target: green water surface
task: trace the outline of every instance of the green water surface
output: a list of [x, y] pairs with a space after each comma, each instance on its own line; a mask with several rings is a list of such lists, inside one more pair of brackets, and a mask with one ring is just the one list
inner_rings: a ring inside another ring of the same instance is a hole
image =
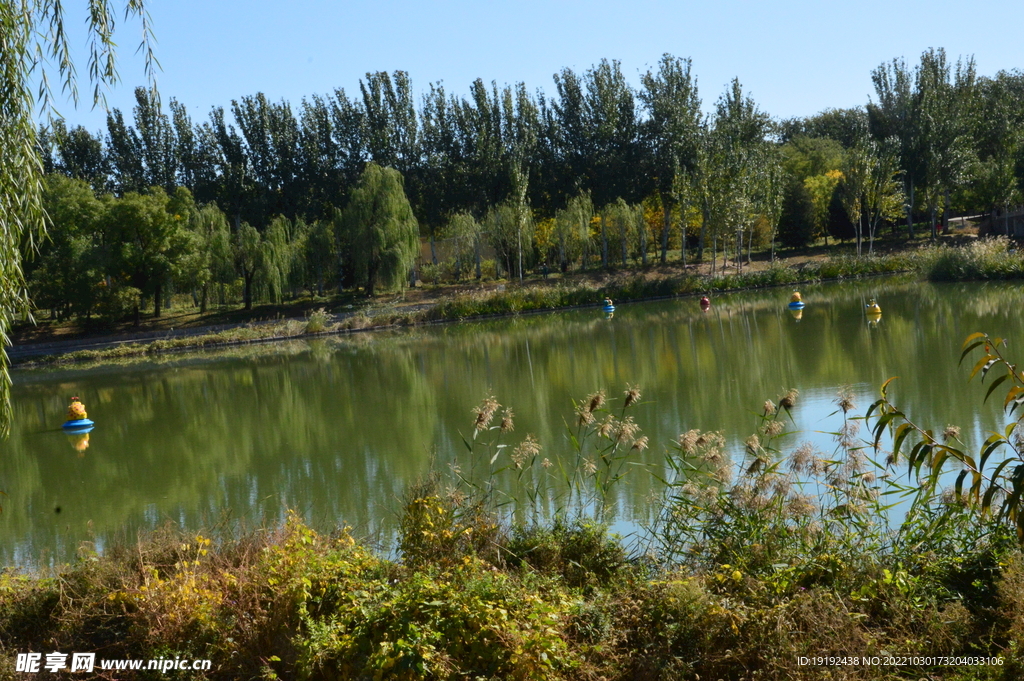
[[[800, 390], [791, 445], [808, 438], [827, 450], [837, 423], [833, 401], [838, 386], [851, 385], [862, 414], [886, 379], [898, 375], [890, 394], [918, 424], [939, 429], [954, 423], [974, 445], [1006, 421], [997, 398], [982, 404], [985, 388], [957, 364], [960, 345], [969, 332], [984, 331], [1010, 339], [1008, 355], [1024, 360], [1023, 292], [1018, 284], [930, 285], [903, 279], [877, 279], [803, 288], [807, 306], [798, 320], [788, 308], [789, 290], [776, 289], [719, 296], [708, 313], [702, 313], [695, 298], [621, 305], [610, 320], [597, 308], [201, 353], [132, 364], [16, 372], [13, 396], [15, 421], [11, 438], [0, 444], [0, 565], [44, 565], [73, 558], [83, 542], [101, 549], [168, 521], [191, 529], [236, 521], [275, 523], [291, 508], [322, 528], [347, 523], [363, 536], [386, 536], [407, 485], [456, 459], [463, 472], [487, 468], [461, 441], [472, 433], [473, 407], [489, 394], [515, 411], [515, 431], [505, 438], [510, 445], [533, 433], [550, 459], [569, 456], [566, 422], [573, 421], [573, 400], [604, 388], [617, 412], [627, 383], [641, 386], [643, 400], [629, 410], [652, 443], [648, 451], [632, 454], [636, 463], [656, 465], [679, 434], [692, 428], [723, 431], [738, 453], [765, 399], [776, 399], [790, 387]], [[657, 486], [640, 468], [616, 490], [619, 520], [645, 518]], [[86, 446], [59, 429], [70, 396], [80, 395], [96, 425]], [[866, 300], [877, 297], [884, 313], [875, 325], [863, 314]]]

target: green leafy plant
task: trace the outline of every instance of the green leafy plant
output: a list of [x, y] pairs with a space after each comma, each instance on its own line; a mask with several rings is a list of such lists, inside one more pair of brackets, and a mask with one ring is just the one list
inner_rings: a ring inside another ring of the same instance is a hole
[[330, 320], [330, 316], [325, 309], [321, 307], [311, 312], [306, 321], [306, 325], [304, 331], [307, 334], [321, 333], [327, 330]]
[[[993, 514], [997, 520], [1015, 527], [1019, 538], [1024, 540], [1024, 515], [1021, 511], [1021, 498], [1024, 493], [1024, 431], [1020, 427], [1024, 411], [1000, 433], [992, 432], [977, 452], [971, 455], [959, 439], [959, 429], [948, 427], [940, 435], [915, 423], [888, 399], [888, 386], [895, 379], [888, 379], [881, 388], [881, 397], [868, 409], [867, 418], [874, 417], [873, 433], [875, 450], [880, 450], [884, 434], [891, 434], [893, 447], [887, 463], [895, 465], [905, 458], [906, 467], [923, 488], [934, 491], [937, 487], [945, 465], [954, 461], [962, 466], [954, 485], [955, 497], [974, 507], [983, 515]], [[969, 380], [994, 376], [985, 395], [986, 400], [1003, 385], [1008, 386], [1003, 402], [1004, 410], [1012, 416], [1024, 402], [1024, 372], [1002, 355], [1005, 340], [980, 332], [969, 335], [962, 346], [961, 362], [980, 348], [982, 354], [973, 367]]]

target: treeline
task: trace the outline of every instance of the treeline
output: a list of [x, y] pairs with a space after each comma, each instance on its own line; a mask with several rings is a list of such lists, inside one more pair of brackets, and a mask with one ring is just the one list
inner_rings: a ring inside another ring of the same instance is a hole
[[[775, 122], [733, 81], [717, 101], [713, 113], [705, 116], [690, 61], [667, 55], [632, 88], [617, 61], [604, 60], [581, 74], [567, 68], [554, 75], [555, 95], [475, 80], [467, 97], [452, 95], [433, 83], [418, 103], [406, 72], [368, 74], [353, 98], [342, 90], [303, 100], [298, 107], [257, 94], [211, 110], [208, 121], [193, 122], [184, 105], [171, 98], [166, 110], [156, 94], [139, 87], [131, 125], [119, 109], [109, 112], [105, 134], [59, 123], [39, 133], [47, 171], [86, 182], [102, 203], [173, 200], [186, 188], [198, 214], [216, 223], [234, 254], [199, 277], [226, 286], [241, 281], [246, 303], [304, 287], [374, 287], [372, 269], [360, 256], [377, 248], [365, 238], [384, 238], [377, 228], [342, 225], [341, 217], [369, 163], [398, 171], [419, 235], [446, 239], [450, 275], [481, 275], [481, 247], [493, 247], [497, 270], [514, 277], [542, 262], [563, 269], [666, 258], [670, 247], [704, 260], [704, 250], [729, 249], [736, 262], [753, 247], [806, 244], [823, 237], [872, 241], [880, 226], [904, 220], [912, 236], [915, 221], [930, 220], [933, 235], [948, 211], [986, 212], [1020, 202], [1024, 177], [1024, 75], [1018, 70], [980, 78], [971, 59], [949, 64], [943, 50], [928, 50], [915, 67], [897, 59], [873, 71], [877, 97], [865, 107], [827, 111], [809, 118]], [[264, 252], [312, 250], [320, 260], [292, 258], [293, 267], [242, 265], [242, 241], [278, 243]], [[145, 296], [158, 297], [179, 264], [171, 255], [160, 284], [131, 284]], [[56, 266], [46, 261], [70, 227], [55, 218], [54, 241], [37, 261], [37, 270]], [[391, 260], [386, 285], [398, 285], [408, 274], [408, 263]], [[109, 285], [126, 284], [128, 274], [108, 269]]]

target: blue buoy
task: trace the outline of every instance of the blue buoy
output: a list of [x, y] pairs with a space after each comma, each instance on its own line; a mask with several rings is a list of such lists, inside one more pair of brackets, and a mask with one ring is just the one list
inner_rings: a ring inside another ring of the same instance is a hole
[[603, 307], [603, 311], [607, 313], [611, 313], [615, 311], [615, 306], [613, 305], [606, 305]]
[[65, 421], [62, 425], [62, 429], [66, 432], [75, 433], [87, 432], [93, 429], [94, 425], [93, 421], [89, 419], [77, 419]]
[[805, 303], [798, 301], [793, 301], [788, 304], [789, 309], [797, 310], [798, 309], [802, 309], [805, 307]]

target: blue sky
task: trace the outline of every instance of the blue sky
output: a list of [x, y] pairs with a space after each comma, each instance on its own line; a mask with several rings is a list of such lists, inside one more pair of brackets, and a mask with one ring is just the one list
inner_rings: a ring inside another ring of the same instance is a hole
[[[344, 88], [350, 96], [357, 93], [359, 80], [367, 71], [408, 71], [419, 94], [432, 82], [442, 81], [448, 93], [465, 95], [475, 77], [502, 84], [523, 81], [529, 89], [554, 94], [552, 75], [566, 66], [582, 72], [602, 58], [617, 59], [633, 84], [666, 53], [691, 58], [705, 108], [709, 110], [732, 77], [737, 77], [763, 110], [778, 118], [811, 115], [826, 108], [864, 105], [873, 91], [869, 72], [881, 63], [901, 56], [914, 64], [924, 49], [943, 46], [951, 58], [974, 54], [980, 75], [992, 75], [1000, 69], [1024, 68], [1024, 51], [1018, 29], [1024, 22], [1024, 3], [983, 0], [976, 3], [865, 0], [842, 3], [804, 0], [695, 2], [654, 0], [539, 1], [393, 0], [351, 3], [320, 0], [149, 0], [162, 70], [156, 76], [164, 101], [173, 97], [187, 105], [194, 119], [206, 120], [210, 108], [256, 92], [297, 105], [303, 97]], [[120, 84], [108, 93], [108, 104], [131, 115], [134, 87], [145, 82], [142, 60], [134, 54], [141, 30], [136, 21], [118, 27]], [[86, 74], [84, 2], [65, 2], [80, 74]], [[94, 131], [104, 129], [104, 113], [84, 102], [77, 108], [58, 98], [58, 108], [71, 124], [81, 124]], [[81, 92], [92, 91], [83, 81]]]

